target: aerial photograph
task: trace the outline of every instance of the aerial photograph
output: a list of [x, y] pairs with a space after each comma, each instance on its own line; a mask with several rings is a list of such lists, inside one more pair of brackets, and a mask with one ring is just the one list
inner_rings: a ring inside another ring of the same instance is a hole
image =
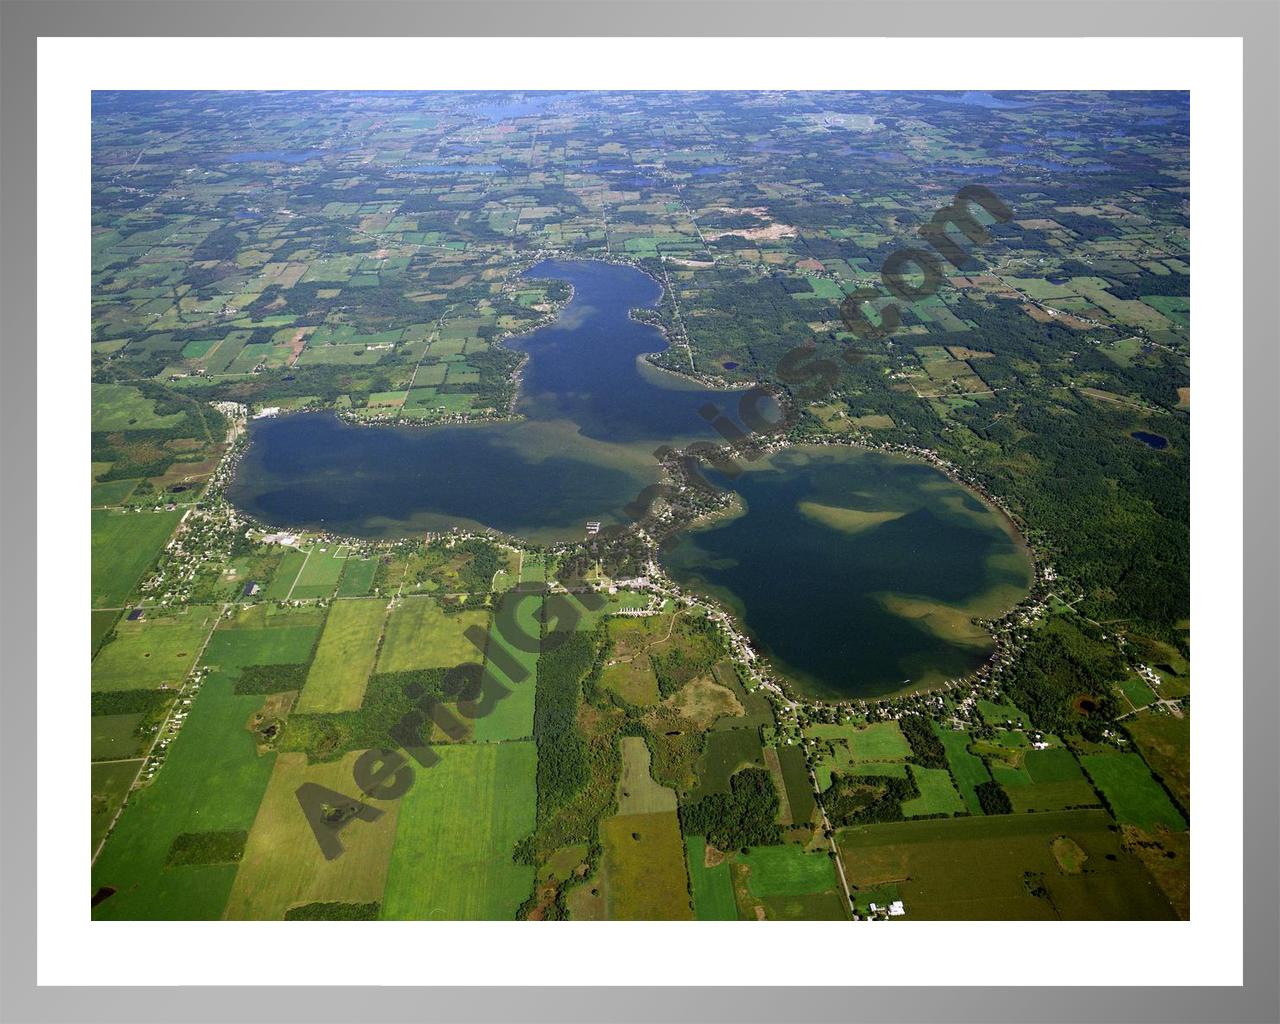
[[91, 185], [91, 912], [93, 920], [709, 921], [1186, 920], [1190, 915], [1190, 109], [1188, 92], [809, 92], [805, 91], [239, 92], [94, 92]]

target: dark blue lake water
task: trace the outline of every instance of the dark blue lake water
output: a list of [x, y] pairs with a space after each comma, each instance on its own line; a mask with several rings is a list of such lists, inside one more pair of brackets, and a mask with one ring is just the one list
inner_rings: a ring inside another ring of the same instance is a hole
[[831, 697], [880, 695], [930, 686], [975, 670], [991, 652], [991, 638], [971, 622], [972, 617], [998, 614], [1021, 597], [1030, 583], [1030, 565], [1023, 545], [1009, 523], [965, 489], [927, 465], [862, 449], [826, 446], [789, 448], [741, 475], [732, 485], [745, 501], [746, 514], [711, 527], [684, 533], [662, 559], [669, 572], [685, 585], [711, 593], [733, 607], [763, 651], [810, 692]]

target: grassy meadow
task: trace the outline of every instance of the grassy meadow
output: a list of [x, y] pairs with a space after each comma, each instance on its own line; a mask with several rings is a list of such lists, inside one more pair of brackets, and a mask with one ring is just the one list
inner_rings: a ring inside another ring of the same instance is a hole
[[512, 862], [513, 845], [532, 831], [534, 825], [536, 748], [531, 741], [487, 744], [467, 744], [438, 748], [441, 761], [429, 768], [418, 768], [413, 786], [400, 802], [396, 839], [386, 883], [382, 914], [384, 919], [421, 920], [511, 920], [532, 889], [535, 868]]

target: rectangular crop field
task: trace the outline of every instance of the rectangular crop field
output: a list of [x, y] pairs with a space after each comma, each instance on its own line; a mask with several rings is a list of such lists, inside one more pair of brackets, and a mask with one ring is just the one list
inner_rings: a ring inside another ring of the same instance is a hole
[[778, 755], [777, 749], [773, 747], [764, 747], [762, 751], [765, 764], [770, 774], [779, 798], [778, 823], [785, 826], [793, 825], [794, 821], [790, 807], [785, 781]]
[[983, 814], [976, 792], [976, 787], [990, 780], [991, 776], [982, 759], [968, 751], [969, 736], [967, 732], [940, 727], [935, 723], [934, 728], [947, 752], [948, 763], [957, 783], [966, 807], [971, 814]]
[[[534, 646], [540, 635], [543, 596], [509, 590], [497, 599], [499, 603], [485, 646], [485, 684], [496, 683], [507, 691], [488, 714], [474, 720], [474, 739], [479, 742], [527, 738], [532, 735], [538, 654], [521, 648]], [[521, 646], [511, 643], [501, 635], [514, 633]]]
[[378, 564], [377, 558], [363, 558], [351, 557], [346, 560], [344, 570], [337, 589], [337, 597], [360, 597], [368, 594], [373, 584]]
[[124, 480], [114, 480], [100, 483], [93, 482], [91, 492], [91, 505], [95, 507], [104, 506], [116, 506], [124, 503], [138, 486], [140, 481], [136, 479], [126, 479]]
[[360, 707], [369, 676], [372, 672], [386, 615], [386, 604], [379, 599], [337, 601], [331, 606], [313, 661], [298, 701], [297, 710], [303, 713], [325, 713], [356, 710]]
[[112, 819], [127, 795], [133, 781], [142, 765], [142, 760], [127, 760], [92, 764], [91, 770], [92, 807], [91, 816], [91, 849], [95, 851], [110, 825]]
[[307, 553], [291, 547], [286, 553], [262, 596], [268, 600], [284, 600], [290, 597], [293, 586], [307, 558]]
[[1146, 682], [1139, 677], [1133, 676], [1119, 683], [1119, 687], [1127, 701], [1136, 709], [1141, 709], [1151, 704], [1156, 700], [1156, 696]]
[[113, 609], [107, 610], [92, 610], [91, 615], [91, 652], [95, 652], [102, 641], [111, 630], [117, 619], [121, 617], [121, 613]]
[[142, 575], [157, 557], [172, 533], [183, 513], [177, 510], [170, 512], [121, 512], [95, 508], [91, 513], [91, 572], [92, 602], [95, 607], [121, 607], [134, 590]]
[[[352, 782], [352, 768], [360, 752], [350, 752], [338, 761], [308, 765], [305, 753], [280, 753], [247, 840], [223, 916], [233, 920], [283, 920], [289, 908], [316, 902], [372, 903], [381, 901], [396, 832], [398, 801], [380, 801], [361, 796]], [[298, 802], [296, 790], [305, 783], [314, 783], [363, 801], [383, 813], [374, 821], [355, 820], [338, 833], [344, 853], [327, 861]]]
[[93, 691], [170, 688], [178, 687], [192, 668], [198, 653], [214, 625], [216, 609], [203, 607], [193, 607], [174, 614], [132, 622], [122, 620], [116, 627], [116, 638], [103, 646], [91, 665]]
[[752, 848], [746, 855], [735, 858], [731, 870], [740, 916], [750, 919], [785, 920], [848, 920], [847, 902], [841, 891], [833, 862], [826, 852], [807, 853], [795, 843], [778, 846]]
[[903, 760], [911, 755], [911, 749], [896, 721], [875, 723], [853, 730], [849, 737], [849, 745], [854, 762], [875, 761], [890, 761]]
[[749, 890], [755, 897], [790, 896], [822, 892], [838, 888], [838, 883], [833, 862], [826, 853], [806, 853], [802, 847], [792, 842], [782, 845], [753, 848], [741, 858], [748, 869], [747, 881]]
[[306, 557], [292, 589], [291, 599], [300, 600], [329, 597], [333, 594], [343, 570], [345, 559], [345, 550], [334, 545], [314, 546]]
[[91, 720], [91, 758], [96, 761], [118, 760], [135, 757], [141, 752], [142, 740], [136, 730], [145, 715], [141, 713], [94, 715]]
[[797, 825], [811, 821], [816, 809], [816, 800], [805, 762], [803, 751], [798, 746], [784, 745], [776, 748], [793, 820]]
[[693, 894], [695, 918], [700, 921], [730, 921], [738, 919], [729, 865], [722, 857], [714, 867], [706, 866], [706, 843], [702, 836], [687, 836], [686, 841], [687, 862]]
[[1098, 806], [1101, 802], [1070, 751], [1062, 746], [1044, 750], [1029, 750], [1023, 755], [1021, 769], [1007, 780], [1006, 789], [1015, 811], [1054, 811], [1072, 808]]
[[1183, 808], [1190, 809], [1189, 755], [1190, 749], [1190, 716], [1176, 717], [1170, 714], [1142, 714], [1126, 720], [1126, 726], [1138, 749], [1148, 764], [1163, 780]]
[[610, 920], [692, 920], [694, 915], [690, 905], [685, 858], [685, 846], [675, 811], [654, 813], [619, 815], [606, 819], [601, 826], [601, 838], [604, 848], [605, 882]]
[[267, 607], [259, 605], [242, 612], [238, 617], [222, 624], [214, 631], [205, 652], [203, 663], [223, 670], [234, 679], [238, 677], [242, 668], [253, 665], [281, 665], [306, 663], [323, 625], [323, 610], [309, 608], [283, 614], [266, 615]]
[[1158, 823], [1174, 831], [1181, 831], [1187, 828], [1186, 821], [1174, 806], [1165, 791], [1155, 779], [1140, 756], [1132, 753], [1085, 755], [1080, 759], [1087, 773], [1106, 798], [1119, 822], [1136, 825], [1149, 833]]
[[486, 611], [467, 611], [447, 615], [436, 601], [429, 597], [407, 597], [400, 600], [390, 614], [377, 668], [378, 672], [395, 672], [482, 662], [481, 654], [465, 635], [466, 628], [473, 625], [487, 630], [490, 614]]
[[955, 789], [949, 773], [946, 769], [931, 769], [911, 764], [910, 771], [920, 791], [920, 796], [902, 802], [902, 812], [907, 818], [941, 814], [953, 815], [965, 809], [964, 803]]
[[[1120, 834], [1111, 831], [1111, 817], [1100, 809], [1049, 813], [973, 816], [851, 827], [839, 830], [838, 839], [850, 884], [864, 889], [896, 884], [909, 918], [933, 920], [1171, 919], [1173, 910], [1146, 869], [1122, 847]], [[1083, 869], [1066, 870], [1054, 855], [1054, 843], [1066, 835], [1084, 852]]]
[[520, 563], [520, 582], [546, 582], [546, 571], [545, 558], [541, 553], [523, 552]]
[[535, 809], [536, 746], [530, 741], [495, 744], [473, 744], [436, 747], [441, 760], [428, 769], [418, 768], [413, 786], [401, 800], [396, 838], [383, 901], [383, 919], [440, 920], [512, 920], [520, 904], [533, 893], [534, 867], [513, 863], [512, 846], [533, 830]]

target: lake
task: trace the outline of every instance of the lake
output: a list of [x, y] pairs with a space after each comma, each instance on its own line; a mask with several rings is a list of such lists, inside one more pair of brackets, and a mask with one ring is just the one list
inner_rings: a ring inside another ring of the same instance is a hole
[[686, 379], [660, 371], [639, 357], [667, 347], [659, 330], [628, 318], [630, 309], [652, 307], [662, 294], [659, 284], [639, 270], [597, 261], [543, 261], [525, 275], [568, 281], [575, 293], [553, 324], [510, 340], [512, 347], [529, 353], [517, 406], [521, 422], [431, 426], [371, 426], [347, 424], [330, 413], [304, 413], [250, 422], [251, 447], [241, 463], [228, 497], [247, 511], [268, 523], [319, 528], [366, 537], [393, 537], [454, 526], [489, 526], [539, 542], [582, 538], [588, 519], [610, 524], [629, 521], [620, 509], [661, 476], [653, 451], [661, 444], [679, 445], [716, 436], [697, 410], [710, 400], [727, 407], [735, 394], [692, 387]]
[[[525, 275], [567, 281], [575, 292], [554, 323], [508, 342], [528, 355], [514, 422], [429, 426], [354, 425], [325, 411], [251, 421], [251, 442], [227, 494], [234, 503], [270, 526], [318, 528], [354, 536], [392, 538], [455, 526], [491, 527], [541, 543], [584, 537], [586, 521], [627, 522], [621, 508], [661, 475], [653, 450], [717, 437], [697, 410], [708, 402], [733, 410], [736, 393], [707, 390], [649, 365], [641, 356], [666, 347], [660, 331], [628, 318], [630, 309], [655, 306], [662, 292], [655, 280], [632, 268], [593, 261], [543, 261]], [[683, 536], [661, 557], [675, 578], [726, 600], [764, 650], [805, 690], [819, 696], [871, 696], [928, 685], [974, 669], [989, 653], [992, 640], [968, 621], [972, 615], [997, 615], [1026, 593], [1031, 563], [1005, 518], [932, 467], [902, 458], [843, 446], [786, 450], [754, 464], [736, 480], [717, 479], [743, 496], [744, 514]]]
[[827, 697], [878, 696], [931, 686], [975, 670], [992, 651], [992, 638], [970, 620], [1000, 615], [1025, 594], [1032, 578], [1028, 553], [1010, 522], [967, 489], [931, 466], [902, 457], [845, 446], [799, 446], [783, 450], [750, 467], [732, 484], [746, 505], [746, 514], [680, 535], [661, 561], [682, 585], [711, 594], [733, 608], [762, 651], [808, 692]]
[[1152, 448], [1159, 450], [1164, 450], [1168, 445], [1168, 439], [1161, 435], [1141, 430], [1136, 430], [1130, 433], [1130, 436]]

